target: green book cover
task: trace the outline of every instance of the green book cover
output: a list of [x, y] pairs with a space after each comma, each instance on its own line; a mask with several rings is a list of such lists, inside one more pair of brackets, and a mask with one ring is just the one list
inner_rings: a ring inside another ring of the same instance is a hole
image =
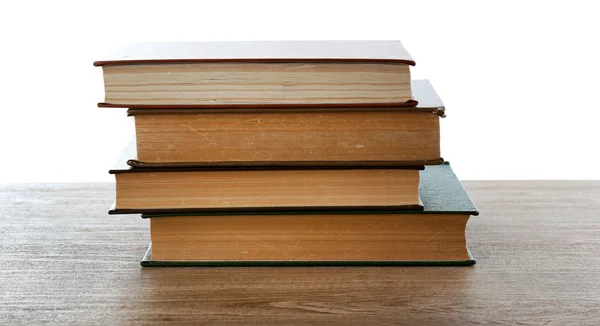
[[362, 266], [366, 267], [370, 266], [374, 267], [395, 266], [474, 266], [476, 262], [469, 252], [470, 259], [464, 260], [416, 260], [412, 261], [406, 260], [364, 260], [360, 261], [342, 260], [313, 261], [309, 260], [258, 260], [254, 261], [230, 260], [215, 260], [193, 261], [174, 261], [152, 260], [152, 245], [150, 244], [140, 263], [141, 267], [330, 267], [353, 266], [357, 267]]
[[[303, 211], [298, 212], [290, 211], [255, 213], [249, 213], [237, 212], [233, 213], [171, 214], [143, 214], [142, 218], [167, 218], [171, 216], [257, 215], [276, 214], [276, 215], [331, 214], [422, 214], [424, 218], [441, 214], [475, 215], [479, 214], [476, 207], [463, 186], [452, 170], [449, 162], [434, 166], [427, 166], [421, 173], [419, 191], [424, 210], [406, 211], [341, 211], [337, 212]], [[409, 261], [405, 260], [377, 261], [372, 260], [350, 261], [339, 261], [271, 260], [249, 261], [227, 260], [183, 261], [170, 261], [152, 260], [152, 245], [150, 245], [141, 263], [142, 266], [151, 267], [202, 266], [206, 267], [249, 266], [468, 266], [476, 263], [469, 252], [469, 259], [461, 260], [427, 260]]]

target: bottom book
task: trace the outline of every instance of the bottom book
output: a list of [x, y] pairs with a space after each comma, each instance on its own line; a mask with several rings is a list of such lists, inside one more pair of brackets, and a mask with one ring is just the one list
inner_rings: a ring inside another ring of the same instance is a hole
[[454, 174], [449, 163], [436, 166], [430, 166], [421, 172], [419, 190], [424, 209], [420, 211], [350, 211], [235, 213], [225, 213], [141, 215], [150, 219], [151, 244], [140, 265], [144, 266], [344, 266], [435, 265], [444, 266], [474, 265], [475, 261], [467, 248], [465, 233], [467, 222], [471, 215], [478, 215], [477, 210], [461, 183]]
[[152, 245], [150, 245], [147, 250], [140, 264], [143, 267], [317, 267], [321, 266], [325, 267], [330, 266], [471, 266], [476, 263], [467, 248], [468, 259], [464, 260], [192, 260], [186, 261], [164, 260], [156, 260], [152, 258]]

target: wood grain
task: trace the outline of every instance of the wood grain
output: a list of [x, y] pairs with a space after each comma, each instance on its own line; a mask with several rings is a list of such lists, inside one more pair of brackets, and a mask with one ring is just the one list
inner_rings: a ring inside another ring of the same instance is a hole
[[110, 216], [105, 214], [114, 197], [114, 184], [0, 185], [0, 254], [3, 264], [0, 274], [0, 324], [114, 324], [185, 323], [304, 324], [313, 323], [366, 324], [549, 324], [600, 325], [600, 218], [600, 181], [523, 182], [466, 182], [467, 186], [482, 215], [470, 219], [467, 229], [467, 242], [478, 263], [473, 267], [355, 268], [187, 268], [141, 269], [138, 264], [149, 241], [147, 221], [133, 216]]

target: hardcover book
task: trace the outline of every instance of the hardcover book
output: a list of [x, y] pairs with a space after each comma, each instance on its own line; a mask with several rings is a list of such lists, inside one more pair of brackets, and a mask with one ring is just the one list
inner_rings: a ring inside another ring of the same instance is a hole
[[135, 147], [132, 142], [123, 153], [116, 166], [108, 172], [115, 175], [116, 183], [116, 202], [109, 214], [177, 212], [217, 212], [283, 210], [305, 210], [406, 209], [421, 209], [418, 192], [419, 180], [419, 171], [423, 166], [404, 166], [380, 168], [371, 166], [349, 167], [318, 166], [302, 167], [264, 167], [234, 168], [212, 167], [135, 168], [125, 164], [135, 151]]
[[478, 215], [477, 209], [447, 163], [436, 166], [428, 166], [421, 172], [420, 194], [424, 207], [422, 211], [308, 211], [297, 212], [293, 211], [241, 213], [142, 215], [150, 220], [151, 238], [152, 243], [142, 262], [142, 266], [285, 266], [408, 265], [471, 265], [475, 263], [466, 245], [465, 230], [470, 215]]
[[429, 82], [425, 80], [412, 80], [413, 93], [419, 104], [415, 107], [326, 108], [210, 109], [183, 110], [131, 109], [127, 112], [135, 118], [137, 156], [130, 159], [128, 163], [136, 167], [190, 166], [258, 166], [371, 165], [375, 166], [420, 165], [438, 164], [442, 162], [440, 155], [440, 117], [445, 115], [444, 105]]
[[262, 107], [272, 105], [279, 107], [352, 106], [413, 106], [417, 103], [412, 99], [409, 66], [415, 63], [400, 41], [282, 41], [272, 42], [260, 41], [253, 42], [142, 43], [130, 44], [93, 63], [103, 69], [106, 100], [98, 105], [107, 107], [146, 108], [161, 108]]

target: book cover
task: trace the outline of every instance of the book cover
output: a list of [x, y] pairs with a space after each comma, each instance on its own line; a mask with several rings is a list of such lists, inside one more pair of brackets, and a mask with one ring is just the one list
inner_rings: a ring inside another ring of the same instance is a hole
[[331, 61], [336, 62], [345, 61], [383, 63], [391, 62], [415, 65], [415, 61], [404, 47], [400, 41], [221, 41], [217, 42], [167, 42], [133, 43], [125, 45], [114, 52], [108, 54], [100, 60], [94, 62], [94, 66], [149, 63], [182, 63], [205, 62], [314, 62]]
[[[438, 166], [428, 166], [421, 173], [420, 194], [424, 207], [423, 211], [381, 211], [377, 212], [369, 211], [343, 211], [333, 212], [329, 211], [297, 212], [288, 211], [276, 212], [265, 212], [260, 214], [296, 215], [298, 219], [307, 214], [339, 214], [339, 218], [356, 214], [420, 214], [424, 219], [433, 218], [444, 215], [455, 215], [459, 218], [471, 215], [478, 215], [479, 213], [475, 205], [447, 162]], [[323, 261], [319, 260], [258, 260], [252, 261], [230, 260], [180, 261], [152, 260], [152, 246], [150, 246], [142, 262], [142, 266], [209, 266], [213, 267], [218, 266], [395, 266], [466, 266], [476, 264], [467, 247], [462, 248], [469, 259], [451, 260], [440, 259], [436, 260], [330, 260]], [[181, 216], [182, 214], [142, 214], [143, 218], [158, 219]], [[240, 213], [206, 214], [183, 214], [195, 217], [222, 215], [252, 215], [257, 213], [238, 212]]]
[[105, 101], [97, 105], [101, 107], [148, 108], [242, 108], [278, 106], [290, 107], [383, 106], [413, 106], [417, 104], [410, 92], [410, 66], [416, 64], [400, 41], [257, 41], [249, 42], [134, 43], [124, 46], [93, 64], [103, 69], [105, 89]]
[[[256, 212], [290, 210], [296, 211], [331, 210], [386, 210], [390, 209], [407, 210], [419, 210], [423, 208], [418, 197], [419, 173], [425, 166], [399, 166], [382, 168], [377, 166], [314, 166], [292, 167], [287, 166], [249, 167], [192, 166], [184, 167], [133, 167], [126, 164], [127, 159], [135, 149], [131, 143], [123, 153], [115, 166], [108, 172], [116, 176], [117, 200], [109, 210], [109, 214], [166, 213], [207, 213]], [[390, 194], [395, 192], [399, 195], [393, 196], [379, 197], [378, 193], [386, 193]], [[170, 190], [163, 195], [156, 195], [166, 187]], [[242, 192], [238, 191], [241, 184], [245, 187]], [[143, 182], [143, 186], [133, 186]], [[155, 203], [160, 199], [162, 205]]]

